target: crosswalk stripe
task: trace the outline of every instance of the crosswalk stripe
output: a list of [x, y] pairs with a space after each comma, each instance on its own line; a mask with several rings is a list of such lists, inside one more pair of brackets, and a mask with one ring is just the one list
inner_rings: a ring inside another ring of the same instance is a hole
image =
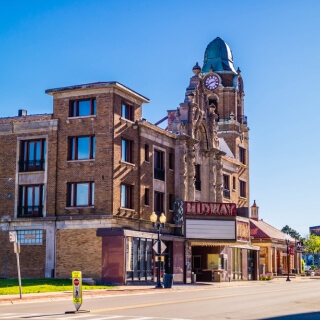
[[[77, 314], [63, 315], [65, 316], [59, 315], [46, 315], [45, 319], [60, 320], [64, 320], [71, 319], [75, 320], [79, 319], [88, 320], [111, 320], [115, 319], [124, 320], [187, 320], [189, 319], [175, 318], [150, 317], [129, 316], [111, 315], [99, 315], [97, 318], [97, 314], [89, 313], [83, 314]], [[0, 314], [0, 319], [20, 319], [27, 318], [30, 320], [34, 319], [35, 320], [39, 320], [40, 314], [34, 314], [26, 313], [22, 314], [16, 313], [7, 313], [3, 314]]]

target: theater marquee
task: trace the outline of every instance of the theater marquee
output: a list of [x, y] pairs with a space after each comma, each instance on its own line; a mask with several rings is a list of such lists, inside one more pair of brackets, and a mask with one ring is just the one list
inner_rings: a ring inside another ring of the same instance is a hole
[[236, 216], [236, 204], [232, 203], [224, 203], [202, 202], [185, 202], [185, 214], [188, 215], [202, 215], [223, 216]]

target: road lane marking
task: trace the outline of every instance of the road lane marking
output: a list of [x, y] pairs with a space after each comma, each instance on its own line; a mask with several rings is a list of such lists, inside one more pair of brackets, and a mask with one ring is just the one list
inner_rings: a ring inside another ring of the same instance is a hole
[[[214, 299], [230, 298], [234, 297], [250, 295], [254, 295], [264, 293], [270, 293], [279, 292], [292, 291], [292, 288], [284, 288], [286, 289], [269, 290], [261, 292], [261, 291], [248, 292], [246, 293], [229, 294], [217, 296], [202, 297], [196, 298], [192, 298], [180, 300], [175, 300], [159, 302], [148, 303], [144, 304], [132, 305], [122, 306], [110, 308], [96, 309], [90, 311], [93, 313], [97, 313], [115, 311], [132, 309], [143, 308], [154, 306], [160, 306], [172, 304], [202, 301]], [[307, 287], [301, 287], [304, 288], [310, 288], [309, 286]]]
[[[87, 313], [84, 318], [81, 317], [82, 319], [87, 320], [112, 320], [116, 319], [123, 320], [189, 320], [191, 319], [179, 318], [172, 318], [164, 317], [166, 318], [156, 316], [152, 317], [137, 316], [115, 315], [109, 315], [99, 316], [97, 319], [96, 315], [91, 315]], [[37, 319], [58, 320], [75, 319], [79, 319], [79, 317], [73, 315], [75, 314], [70, 314], [66, 316], [62, 317], [54, 315], [46, 315], [44, 319], [42, 314], [27, 314], [11, 313], [7, 313], [5, 314], [0, 314], [0, 319], [9, 319], [13, 320], [24, 319]]]

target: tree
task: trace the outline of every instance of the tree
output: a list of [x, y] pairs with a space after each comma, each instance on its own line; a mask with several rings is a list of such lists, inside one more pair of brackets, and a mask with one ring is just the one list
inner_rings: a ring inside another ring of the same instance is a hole
[[287, 233], [292, 237], [299, 241], [301, 241], [302, 238], [300, 234], [295, 230], [291, 228], [287, 225], [281, 229], [282, 232]]
[[314, 257], [315, 253], [316, 253], [320, 251], [320, 236], [315, 235], [311, 233], [309, 237], [309, 238], [304, 241], [304, 250], [307, 252], [312, 253], [313, 261], [313, 266], [314, 264]]

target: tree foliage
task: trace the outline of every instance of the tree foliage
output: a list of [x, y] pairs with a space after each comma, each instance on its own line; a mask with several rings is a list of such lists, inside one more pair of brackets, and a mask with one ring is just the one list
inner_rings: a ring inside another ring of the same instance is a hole
[[314, 263], [314, 257], [315, 253], [319, 252], [320, 250], [320, 236], [315, 235], [311, 233], [308, 239], [304, 240], [304, 244], [303, 242], [305, 252], [308, 252], [312, 254], [313, 258], [313, 265]]
[[288, 225], [284, 226], [281, 230], [282, 232], [287, 233], [292, 237], [298, 240], [299, 241], [303, 240], [302, 239], [301, 235], [295, 230], [291, 228]]

